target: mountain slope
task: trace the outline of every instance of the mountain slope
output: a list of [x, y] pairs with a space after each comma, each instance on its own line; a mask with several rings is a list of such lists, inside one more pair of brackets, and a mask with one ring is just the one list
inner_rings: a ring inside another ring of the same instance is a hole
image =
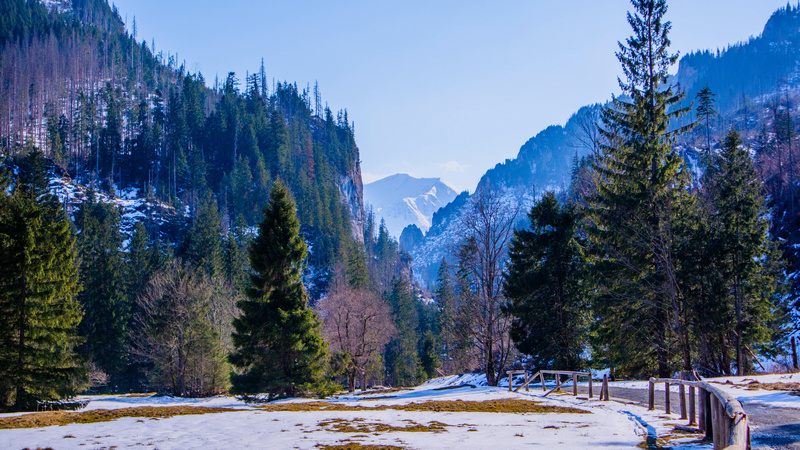
[[[140, 43], [126, 29], [117, 11], [105, 0], [3, 0], [0, 4], [0, 140], [0, 150], [11, 159], [39, 147], [67, 178], [113, 198], [114, 192], [137, 190], [140, 195], [185, 213], [179, 217], [189, 223], [204, 192], [210, 191], [220, 210], [224, 230], [241, 219], [249, 226], [259, 222], [272, 183], [280, 179], [290, 190], [298, 208], [298, 217], [312, 238], [314, 264], [322, 268], [332, 264], [341, 240], [363, 240], [364, 208], [358, 148], [347, 112], [323, 108], [320, 93], [298, 88], [296, 83], [280, 82], [268, 89], [264, 67], [240, 81], [233, 72], [211, 88], [200, 73], [190, 73], [170, 53], [155, 50], [154, 44]], [[169, 241], [180, 242], [186, 222]]]
[[439, 178], [416, 178], [406, 174], [395, 174], [364, 186], [364, 203], [372, 206], [377, 220], [384, 219], [388, 230], [394, 237], [399, 237], [406, 226], [413, 224], [420, 228], [424, 233], [430, 229], [433, 214], [442, 207], [451, 202], [457, 195], [457, 191]]

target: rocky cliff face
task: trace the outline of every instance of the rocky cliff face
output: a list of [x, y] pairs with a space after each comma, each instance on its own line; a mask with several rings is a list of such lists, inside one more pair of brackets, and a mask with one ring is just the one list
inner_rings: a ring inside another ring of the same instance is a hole
[[350, 214], [351, 225], [351, 229], [354, 239], [363, 244], [364, 240], [364, 226], [365, 220], [364, 193], [363, 182], [361, 176], [360, 162], [357, 160], [353, 170], [340, 177], [338, 185], [341, 196], [347, 207]]

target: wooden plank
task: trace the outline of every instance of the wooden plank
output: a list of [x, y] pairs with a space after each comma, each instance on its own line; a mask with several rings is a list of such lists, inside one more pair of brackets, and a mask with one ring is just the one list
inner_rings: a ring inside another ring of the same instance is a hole
[[697, 425], [696, 418], [696, 402], [695, 387], [690, 385], [689, 390], [689, 421], [690, 419], [689, 425]]

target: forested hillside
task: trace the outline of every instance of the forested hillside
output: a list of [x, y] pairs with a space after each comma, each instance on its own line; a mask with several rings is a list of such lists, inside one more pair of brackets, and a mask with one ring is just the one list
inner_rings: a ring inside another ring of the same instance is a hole
[[[315, 243], [314, 260], [323, 267], [330, 262], [342, 239], [361, 239], [364, 216], [361, 195], [362, 186], [353, 129], [345, 111], [334, 113], [323, 105], [318, 86], [301, 90], [290, 82], [269, 83], [264, 67], [240, 79], [233, 73], [209, 87], [201, 73], [188, 73], [176, 55], [155, 51], [155, 43], [137, 42], [135, 25], [129, 35], [116, 11], [103, 0], [54, 3], [50, 8], [37, 1], [11, 0], [2, 3], [0, 46], [2, 97], [0, 103], [0, 142], [6, 155], [13, 157], [37, 146], [56, 166], [59, 174], [69, 175], [74, 181], [111, 193], [137, 188], [138, 195], [163, 201], [196, 218], [197, 204], [204, 191], [211, 191], [220, 210], [223, 228], [228, 230], [239, 217], [248, 225], [256, 224], [273, 180], [285, 180], [298, 204], [300, 220]], [[173, 243], [181, 236], [171, 235]]]

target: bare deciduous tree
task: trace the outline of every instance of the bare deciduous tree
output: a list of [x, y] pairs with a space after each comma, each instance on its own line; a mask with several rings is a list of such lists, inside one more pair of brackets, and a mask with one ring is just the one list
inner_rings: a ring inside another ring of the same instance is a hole
[[508, 334], [511, 320], [500, 310], [504, 300], [502, 289], [503, 275], [506, 263], [508, 242], [513, 235], [513, 225], [519, 210], [516, 200], [509, 200], [490, 186], [481, 186], [472, 198], [469, 211], [464, 215], [462, 229], [462, 244], [458, 252], [460, 277], [466, 278], [473, 295], [462, 292], [464, 312], [468, 318], [467, 323], [472, 337], [481, 354], [486, 372], [487, 384], [496, 386], [512, 347]]
[[396, 333], [389, 306], [375, 294], [366, 290], [354, 290], [341, 287], [328, 296], [319, 301], [316, 308], [323, 321], [323, 334], [330, 344], [331, 352], [338, 356], [348, 380], [348, 387], [351, 392], [355, 390], [356, 377], [360, 375], [362, 391], [365, 387], [365, 376], [369, 365]]
[[600, 122], [600, 115], [601, 107], [598, 103], [592, 106], [588, 106], [579, 111], [575, 119], [577, 124], [568, 130], [569, 135], [575, 140], [575, 147], [581, 149], [587, 150], [593, 157], [597, 157], [600, 151], [601, 137], [598, 125]]
[[229, 369], [225, 356], [226, 352], [220, 332], [221, 325], [231, 323], [233, 310], [219, 304], [233, 302], [230, 295], [224, 295], [213, 281], [193, 270], [185, 268], [179, 261], [174, 261], [163, 271], [155, 275], [137, 302], [138, 309], [136, 320], [139, 326], [133, 331], [133, 352], [142, 361], [152, 365], [151, 381], [156, 388], [164, 389], [175, 395], [195, 397], [218, 394], [227, 390]]

